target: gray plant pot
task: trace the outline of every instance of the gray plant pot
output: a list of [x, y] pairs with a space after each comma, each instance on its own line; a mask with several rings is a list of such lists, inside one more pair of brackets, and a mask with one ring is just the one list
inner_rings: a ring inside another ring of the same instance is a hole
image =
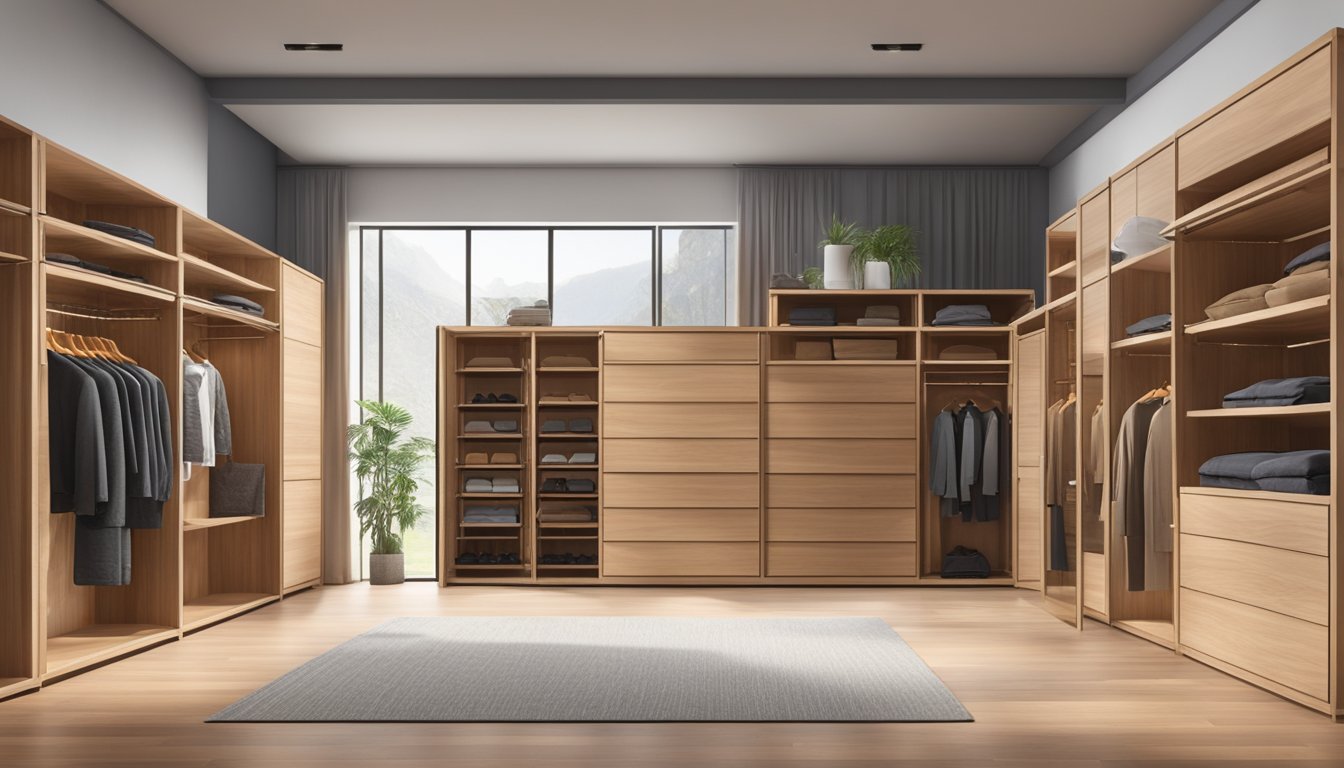
[[404, 562], [404, 554], [371, 554], [369, 560], [369, 580], [371, 585], [394, 585], [403, 583], [405, 579]]

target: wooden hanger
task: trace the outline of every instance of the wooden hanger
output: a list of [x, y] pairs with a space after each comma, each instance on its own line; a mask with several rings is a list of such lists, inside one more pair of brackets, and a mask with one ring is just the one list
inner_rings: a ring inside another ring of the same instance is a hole
[[75, 341], [73, 335], [64, 331], [52, 330], [51, 332], [54, 338], [60, 344], [62, 354], [82, 358], [89, 358], [91, 355], [79, 347]]
[[101, 339], [120, 362], [135, 365], [139, 365], [136, 361], [121, 351], [115, 340], [109, 339]]
[[203, 364], [207, 361], [204, 357], [199, 355], [193, 351], [195, 347], [200, 342], [198, 341], [192, 344], [191, 348], [183, 347], [183, 353], [196, 364]]
[[45, 340], [47, 348], [59, 354], [70, 356], [78, 356], [75, 352], [63, 345], [59, 339], [55, 330], [49, 327], [45, 329]]

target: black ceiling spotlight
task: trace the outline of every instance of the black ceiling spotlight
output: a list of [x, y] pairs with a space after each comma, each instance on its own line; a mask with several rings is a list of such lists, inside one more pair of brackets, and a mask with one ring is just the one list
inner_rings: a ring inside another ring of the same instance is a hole
[[871, 48], [875, 51], [889, 51], [916, 52], [922, 50], [924, 44], [920, 43], [872, 43]]
[[343, 44], [339, 43], [285, 43], [284, 48], [288, 51], [323, 51], [338, 52], [343, 50]]

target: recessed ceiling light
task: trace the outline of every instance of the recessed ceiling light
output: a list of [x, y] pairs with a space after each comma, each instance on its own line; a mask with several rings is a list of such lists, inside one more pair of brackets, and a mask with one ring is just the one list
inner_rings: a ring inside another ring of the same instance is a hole
[[285, 43], [284, 48], [288, 51], [325, 51], [338, 52], [343, 50], [343, 44], [339, 43]]
[[923, 43], [875, 43], [870, 46], [875, 51], [891, 51], [914, 52], [920, 51], [923, 47]]

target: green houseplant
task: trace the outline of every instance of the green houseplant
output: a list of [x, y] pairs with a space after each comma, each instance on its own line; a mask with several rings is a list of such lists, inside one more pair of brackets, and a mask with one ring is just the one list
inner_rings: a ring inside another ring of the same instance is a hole
[[922, 267], [917, 250], [916, 232], [908, 225], [884, 225], [863, 234], [852, 255], [852, 267], [856, 273], [864, 274], [864, 289], [885, 289], [893, 286], [904, 287], [921, 272]]
[[850, 262], [856, 247], [863, 239], [864, 233], [855, 222], [842, 222], [837, 214], [833, 213], [830, 225], [825, 228], [825, 236], [819, 244], [823, 251], [824, 285], [825, 289], [851, 289], [855, 287], [854, 275]]
[[348, 440], [354, 471], [360, 485], [360, 497], [355, 506], [362, 536], [370, 539], [370, 583], [375, 584], [398, 584], [404, 581], [403, 533], [413, 527], [428, 512], [416, 499], [422, 465], [434, 455], [434, 442], [426, 438], [405, 436], [413, 420], [408, 410], [395, 404], [381, 401], [359, 400], [358, 404], [365, 414], [361, 423], [349, 425]]

